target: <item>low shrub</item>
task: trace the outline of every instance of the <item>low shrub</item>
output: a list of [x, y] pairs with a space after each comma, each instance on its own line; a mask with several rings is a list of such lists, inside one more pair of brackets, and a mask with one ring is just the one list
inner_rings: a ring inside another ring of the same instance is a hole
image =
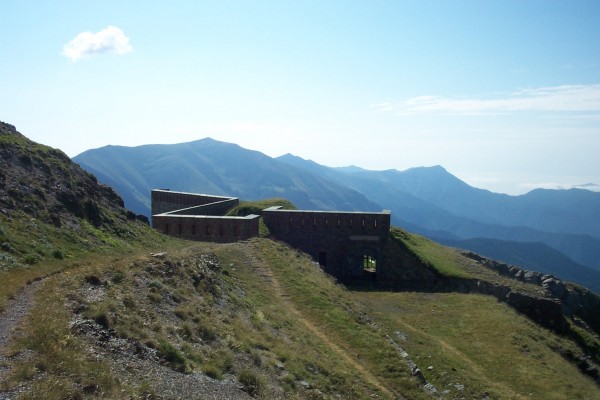
[[39, 255], [35, 254], [30, 254], [26, 256], [25, 257], [23, 261], [23, 262], [28, 265], [32, 265], [37, 264], [40, 260], [41, 262], [41, 258]]
[[203, 373], [210, 377], [214, 379], [221, 380], [223, 377], [222, 371], [216, 366], [212, 364], [204, 364], [201, 369]]
[[65, 258], [65, 257], [61, 250], [60, 249], [56, 249], [52, 252], [52, 256], [56, 259], [57, 259], [61, 260]]
[[164, 340], [159, 341], [158, 355], [170, 364], [172, 368], [178, 371], [182, 372], [186, 372], [186, 360], [184, 354], [170, 343]]
[[253, 371], [249, 370], [242, 370], [238, 377], [239, 382], [243, 385], [244, 390], [249, 394], [254, 397], [263, 393], [265, 387], [265, 383], [263, 378]]

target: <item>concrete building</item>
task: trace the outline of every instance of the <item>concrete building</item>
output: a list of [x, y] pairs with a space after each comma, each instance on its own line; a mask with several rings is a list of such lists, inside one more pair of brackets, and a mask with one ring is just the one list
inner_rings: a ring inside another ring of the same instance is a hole
[[191, 240], [225, 243], [243, 240], [258, 236], [260, 215], [250, 215], [243, 217], [225, 216], [226, 212], [240, 203], [238, 198], [186, 193], [167, 190], [152, 190], [151, 194], [152, 206], [152, 223], [154, 228], [165, 234]]
[[[375, 270], [378, 274], [386, 270], [386, 247], [389, 237], [391, 211], [373, 212], [355, 212], [292, 210], [284, 210], [280, 207], [271, 207], [262, 211], [262, 217], [273, 238], [281, 241], [308, 254], [324, 268], [326, 272], [344, 281], [367, 277], [375, 278]], [[152, 219], [154, 228], [165, 234], [192, 240], [216, 242], [233, 242], [259, 236], [259, 216], [234, 217], [224, 216], [229, 210], [239, 204], [239, 199], [235, 198], [161, 190], [152, 190]]]

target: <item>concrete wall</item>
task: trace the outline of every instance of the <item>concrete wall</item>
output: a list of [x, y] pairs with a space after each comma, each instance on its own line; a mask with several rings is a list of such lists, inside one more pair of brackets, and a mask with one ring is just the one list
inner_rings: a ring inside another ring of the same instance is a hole
[[153, 216], [153, 225], [155, 229], [165, 234], [190, 240], [226, 243], [257, 237], [259, 232], [259, 215], [253, 215], [242, 217], [197, 216], [187, 215], [183, 216], [167, 214]]
[[223, 215], [231, 208], [239, 205], [239, 199], [230, 197], [208, 195], [202, 194], [196, 194], [166, 190], [160, 190], [156, 189], [151, 191], [152, 216], [160, 214], [186, 209], [190, 209], [193, 207], [204, 206], [207, 208], [192, 210], [188, 214], [197, 215]]
[[385, 268], [385, 257], [384, 246], [388, 239], [390, 226], [390, 211], [385, 211], [378, 213], [346, 212], [331, 212], [296, 210], [282, 210], [279, 206], [263, 210], [263, 218], [273, 237], [307, 253], [322, 265], [327, 272], [342, 280], [350, 280], [365, 277], [364, 262], [366, 255], [375, 261], [378, 271]]
[[152, 223], [154, 228], [167, 235], [193, 240], [215, 242], [233, 242], [258, 236], [259, 228], [259, 216], [255, 215], [244, 217], [225, 217], [226, 212], [239, 204], [239, 199], [229, 197], [195, 194], [165, 190], [152, 190], [151, 194], [152, 204]]
[[[307, 253], [322, 265], [327, 272], [341, 280], [362, 279], [373, 274], [365, 271], [365, 261], [376, 267], [377, 275], [388, 276], [386, 260], [387, 255], [386, 246], [389, 237], [390, 223], [390, 211], [376, 213], [308, 211], [304, 210], [283, 210], [279, 207], [272, 207], [262, 211], [262, 216], [273, 237]], [[222, 216], [231, 208], [239, 204], [239, 199], [219, 196], [200, 195], [162, 190], [152, 190], [153, 227], [165, 234], [192, 240], [216, 242], [233, 242], [259, 236], [259, 216], [253, 215], [246, 217], [226, 217]]]

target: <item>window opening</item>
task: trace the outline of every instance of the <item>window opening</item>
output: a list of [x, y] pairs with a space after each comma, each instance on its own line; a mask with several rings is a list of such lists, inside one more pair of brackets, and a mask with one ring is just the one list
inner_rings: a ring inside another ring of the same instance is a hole
[[377, 264], [376, 258], [373, 257], [365, 254], [363, 257], [363, 267], [364, 271], [371, 272], [373, 273], [376, 272], [376, 268]]

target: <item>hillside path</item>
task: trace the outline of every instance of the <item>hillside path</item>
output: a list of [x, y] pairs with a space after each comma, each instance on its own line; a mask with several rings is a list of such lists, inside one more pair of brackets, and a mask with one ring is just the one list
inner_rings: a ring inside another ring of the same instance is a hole
[[[6, 354], [6, 349], [14, 335], [14, 330], [28, 313], [33, 305], [33, 297], [43, 281], [37, 280], [27, 285], [10, 300], [7, 304], [4, 312], [0, 314], [0, 382], [2, 382], [6, 373], [11, 369], [6, 364], [10, 361]], [[0, 399], [2, 399], [2, 393], [0, 393]]]
[[364, 377], [367, 382], [378, 389], [390, 398], [395, 399], [402, 399], [404, 398], [393, 392], [385, 386], [367, 369], [355, 359], [349, 355], [347, 351], [334, 342], [316, 325], [306, 317], [297, 309], [283, 289], [280, 283], [269, 268], [263, 267], [263, 263], [255, 262], [250, 263], [262, 278], [270, 282], [277, 296], [282, 299], [288, 311], [310, 331], [337, 354], [345, 362], [350, 365]]

